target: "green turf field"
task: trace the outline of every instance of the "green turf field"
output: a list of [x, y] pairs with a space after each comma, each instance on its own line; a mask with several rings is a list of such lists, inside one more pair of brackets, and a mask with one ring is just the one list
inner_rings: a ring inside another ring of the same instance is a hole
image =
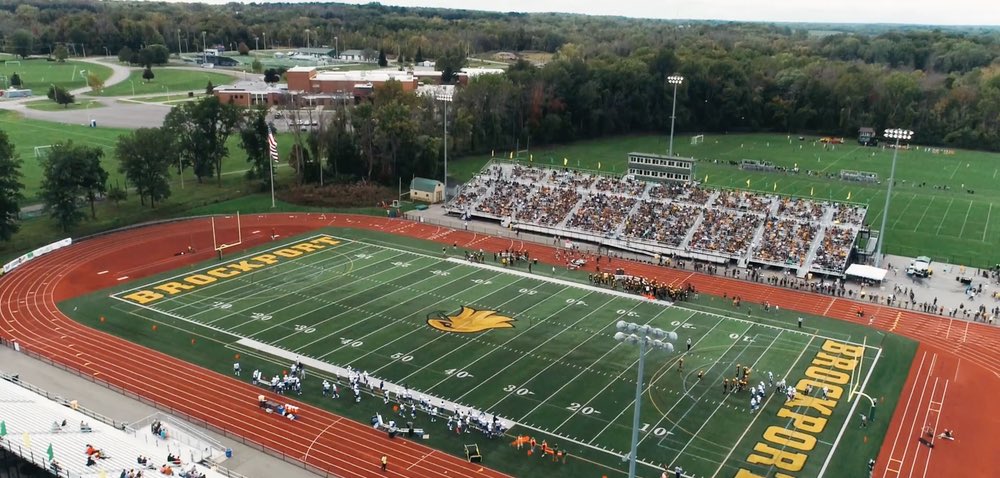
[[[775, 312], [732, 310], [724, 300], [707, 297], [671, 306], [587, 286], [581, 273], [575, 271], [507, 269], [466, 263], [459, 249], [442, 256], [440, 245], [364, 231], [332, 230], [324, 234], [281, 240], [258, 250], [59, 304], [63, 310], [86, 323], [226, 372], [233, 354], [241, 353], [245, 371], [259, 366], [266, 377], [277, 373], [298, 355], [322, 362], [313, 372], [328, 377], [335, 366], [350, 366], [424, 394], [496, 413], [517, 423], [510, 435], [532, 435], [558, 444], [573, 457], [566, 466], [524, 457], [503, 442], [483, 443], [487, 464], [520, 476], [596, 476], [621, 473], [631, 436], [638, 350], [613, 340], [615, 322], [625, 319], [678, 332], [678, 352], [689, 337], [694, 345], [687, 353], [650, 353], [646, 361], [639, 450], [640, 476], [658, 476], [661, 464], [681, 465], [693, 476], [734, 476], [742, 468], [769, 477], [776, 469], [747, 460], [767, 431], [791, 429], [792, 420], [777, 415], [786, 402], [770, 389], [762, 410], [750, 413], [748, 393], [722, 394], [722, 379], [734, 376], [737, 363], [753, 368], [751, 383], [766, 381], [767, 371], [797, 383], [824, 347], [833, 343], [868, 344], [845, 389], [857, 389], [885, 399], [879, 415], [889, 417], [914, 351], [914, 343], [848, 323], [809, 317], [805, 329], [794, 328], [794, 314]], [[863, 432], [845, 423], [855, 403], [836, 399], [823, 429], [813, 434], [799, 476], [815, 476], [830, 462], [829, 476], [847, 476], [877, 452], [886, 425], [884, 419]], [[349, 399], [325, 405], [362, 421], [376, 411], [390, 414], [378, 399], [367, 398], [358, 406]], [[455, 454], [460, 441], [423, 417], [417, 423], [433, 430], [431, 444]], [[445, 316], [454, 316], [464, 307], [485, 311], [478, 322], [441, 324]], [[813, 416], [812, 398], [787, 410]], [[260, 265], [234, 276], [218, 267]], [[319, 400], [317, 383], [310, 382], [305, 399]], [[441, 332], [465, 326], [477, 333]], [[867, 404], [853, 413], [868, 412]]]
[[[33, 95], [45, 97], [48, 90], [51, 85], [61, 86], [69, 90], [79, 89], [88, 86], [86, 79], [88, 73], [92, 73], [105, 80], [111, 77], [112, 70], [108, 67], [85, 62], [78, 62], [69, 60], [61, 63], [45, 61], [44, 59], [33, 59], [29, 60], [6, 60], [0, 63], [0, 75], [4, 76], [0, 84], [5, 88], [9, 86], [9, 77], [16, 73], [20, 76], [24, 88], [33, 90]], [[86, 70], [85, 74], [81, 74], [80, 70]]]
[[79, 101], [66, 105], [61, 105], [50, 100], [41, 100], [39, 101], [32, 101], [25, 104], [26, 108], [42, 111], [57, 111], [80, 110], [88, 110], [92, 108], [99, 108], [105, 106], [97, 100], [87, 100]]
[[235, 78], [230, 75], [206, 71], [199, 71], [182, 69], [154, 68], [153, 72], [155, 76], [152, 81], [146, 82], [142, 77], [142, 69], [134, 69], [127, 80], [105, 88], [95, 95], [102, 96], [126, 96], [147, 94], [161, 94], [178, 99], [190, 92], [203, 93], [209, 80], [216, 86], [234, 82]]
[[[956, 150], [953, 155], [918, 150], [900, 151], [886, 237], [887, 253], [907, 256], [928, 255], [937, 261], [984, 267], [1000, 262], [1000, 252], [994, 246], [1000, 239], [1000, 218], [992, 216], [994, 206], [1000, 211], [1000, 162], [996, 153]], [[696, 178], [712, 187], [737, 188], [839, 201], [867, 203], [869, 207], [868, 221], [874, 230], [879, 228], [885, 199], [885, 183], [890, 171], [892, 150], [859, 146], [852, 138], [845, 138], [845, 144], [824, 148], [813, 135], [800, 142], [797, 136], [766, 134], [738, 135], [716, 135], [708, 134], [703, 144], [691, 145], [691, 135], [675, 135], [674, 154], [698, 158]], [[667, 136], [624, 137], [575, 143], [571, 145], [534, 150], [531, 154], [534, 163], [561, 166], [565, 157], [569, 166], [597, 170], [599, 161], [602, 170], [622, 173], [626, 167], [626, 154], [633, 151], [663, 153], [667, 150]], [[765, 160], [788, 168], [799, 167], [800, 174], [743, 171], [728, 163], [743, 159]], [[464, 181], [471, 177], [488, 161], [489, 157], [475, 157], [452, 162], [448, 169], [452, 176]], [[837, 175], [842, 169], [876, 172], [883, 181], [881, 185], [871, 185], [825, 177], [829, 174]], [[497, 157], [508, 158], [509, 152], [496, 151]], [[819, 175], [807, 175], [806, 170], [816, 171]], [[520, 160], [530, 159], [525, 153]]]

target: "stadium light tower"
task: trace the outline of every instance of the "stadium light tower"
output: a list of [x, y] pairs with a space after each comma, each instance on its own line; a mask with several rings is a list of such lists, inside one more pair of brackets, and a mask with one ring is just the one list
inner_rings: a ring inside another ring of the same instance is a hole
[[622, 321], [618, 321], [616, 325], [617, 332], [614, 336], [615, 340], [632, 345], [638, 345], [639, 349], [638, 370], [632, 431], [631, 449], [629, 457], [629, 467], [628, 478], [635, 478], [637, 455], [638, 437], [640, 418], [640, 410], [643, 386], [644, 361], [647, 350], [664, 350], [671, 354], [674, 349], [673, 344], [677, 339], [676, 332], [667, 332], [658, 328]]
[[671, 125], [668, 152], [668, 156], [672, 156], [673, 141], [674, 133], [674, 127], [676, 112], [676, 102], [677, 88], [683, 81], [683, 76], [676, 74], [668, 76], [667, 80], [668, 83], [673, 85], [673, 95], [671, 121]]
[[448, 179], [448, 130], [447, 126], [448, 118], [448, 104], [453, 101], [453, 93], [449, 90], [442, 90], [435, 95], [436, 100], [442, 101], [444, 105], [443, 127], [444, 133], [444, 175], [443, 179], [444, 189], [444, 201], [447, 202], [448, 198], [448, 187], [447, 183]]
[[887, 192], [884, 210], [883, 210], [875, 259], [875, 266], [879, 267], [882, 260], [882, 253], [885, 236], [891, 196], [894, 180], [894, 176], [900, 142], [910, 140], [915, 132], [903, 129], [886, 129], [884, 132], [884, 137], [896, 140], [892, 160], [890, 174], [888, 181]]

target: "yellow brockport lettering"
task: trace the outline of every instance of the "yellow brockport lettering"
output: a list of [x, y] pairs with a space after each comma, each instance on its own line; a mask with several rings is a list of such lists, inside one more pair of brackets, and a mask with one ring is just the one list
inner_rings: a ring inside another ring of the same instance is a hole
[[815, 366], [811, 366], [806, 370], [805, 375], [808, 377], [818, 380], [836, 384], [846, 384], [849, 380], [849, 375], [839, 371], [827, 369]]
[[780, 418], [791, 418], [793, 427], [799, 430], [816, 434], [820, 433], [826, 427], [827, 419], [820, 417], [811, 417], [785, 408], [781, 408], [776, 415]]
[[815, 446], [816, 442], [816, 438], [805, 433], [776, 426], [770, 426], [764, 431], [763, 438], [771, 442], [802, 451], [811, 451]]
[[775, 448], [759, 441], [754, 447], [755, 453], [750, 455], [747, 459], [748, 463], [770, 466], [774, 466], [780, 469], [791, 472], [796, 472], [801, 471], [808, 456], [802, 453], [790, 452]]
[[[278, 264], [283, 260], [297, 257], [340, 244], [340, 242], [329, 237], [322, 236], [268, 253], [262, 254], [246, 259], [236, 261], [198, 273], [187, 276], [180, 280], [172, 279], [153, 285], [147, 285], [145, 290], [131, 291], [120, 298], [139, 305], [144, 305], [158, 301], [169, 295], [176, 295], [203, 286], [234, 277], [246, 272], [253, 272], [257, 269]], [[502, 327], [505, 325], [497, 325], [494, 327]]]

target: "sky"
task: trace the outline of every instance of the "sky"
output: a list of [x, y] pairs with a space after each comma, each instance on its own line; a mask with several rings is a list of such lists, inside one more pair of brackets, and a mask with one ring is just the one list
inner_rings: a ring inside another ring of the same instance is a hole
[[[509, 12], [557, 12], [667, 19], [697, 19], [777, 22], [867, 23], [890, 23], [940, 25], [1000, 25], [1000, 4], [995, 0], [788, 0], [488, 0], [379, 0], [384, 5], [452, 8]], [[201, 3], [226, 3], [226, 0], [202, 0]], [[358, 1], [342, 0], [337, 3], [368, 3], [369, 0]]]

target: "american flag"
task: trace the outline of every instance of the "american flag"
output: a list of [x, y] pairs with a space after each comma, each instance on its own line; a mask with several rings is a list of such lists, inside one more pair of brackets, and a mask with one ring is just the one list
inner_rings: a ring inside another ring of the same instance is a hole
[[277, 148], [277, 143], [272, 130], [269, 129], [268, 134], [268, 139], [269, 151], [271, 159], [275, 162], [279, 162], [279, 156]]

